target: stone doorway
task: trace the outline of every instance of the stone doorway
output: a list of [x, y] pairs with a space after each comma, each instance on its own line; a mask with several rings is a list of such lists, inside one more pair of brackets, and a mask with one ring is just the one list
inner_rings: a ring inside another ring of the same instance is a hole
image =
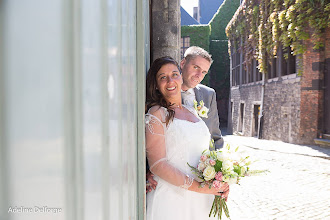
[[253, 137], [257, 137], [258, 135], [258, 131], [259, 123], [258, 123], [260, 111], [260, 105], [256, 104], [258, 105], [254, 104], [256, 105], [253, 105], [253, 114], [252, 129], [252, 135]]
[[240, 103], [240, 111], [239, 118], [238, 131], [241, 133], [243, 133], [243, 129], [244, 115], [244, 103]]

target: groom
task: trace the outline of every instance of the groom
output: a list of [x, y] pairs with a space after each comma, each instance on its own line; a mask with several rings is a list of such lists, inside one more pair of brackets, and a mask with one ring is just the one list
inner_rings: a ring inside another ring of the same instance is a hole
[[[215, 90], [200, 83], [208, 72], [211, 65], [213, 61], [210, 54], [206, 51], [200, 47], [192, 46], [187, 49], [181, 62], [180, 66], [182, 73], [183, 82], [181, 91], [183, 103], [186, 105], [193, 106], [195, 100], [199, 103], [203, 100], [205, 107], [209, 109], [207, 117], [201, 117], [208, 127], [211, 134], [211, 138], [215, 141], [214, 142], [215, 149], [220, 149], [223, 145], [223, 140], [219, 126], [219, 119], [216, 100], [216, 95]], [[147, 187], [147, 192], [152, 190], [156, 188], [157, 182], [153, 179], [153, 175], [148, 171], [147, 176], [149, 183]]]
[[216, 100], [216, 95], [215, 90], [207, 86], [200, 84], [200, 83], [208, 72], [211, 65], [213, 61], [210, 54], [206, 51], [200, 47], [192, 46], [187, 49], [181, 62], [180, 65], [182, 73], [183, 82], [182, 87], [182, 100], [185, 105], [193, 106], [195, 99], [199, 104], [201, 100], [209, 110], [207, 117], [201, 117], [208, 127], [211, 134], [211, 138], [215, 141], [214, 142], [215, 149], [220, 149], [223, 145], [223, 140], [219, 126], [219, 119]]

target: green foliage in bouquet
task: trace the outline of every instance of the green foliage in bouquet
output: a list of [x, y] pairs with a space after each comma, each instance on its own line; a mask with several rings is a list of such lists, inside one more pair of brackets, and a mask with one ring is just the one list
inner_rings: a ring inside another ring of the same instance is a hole
[[[229, 184], [239, 184], [240, 177], [248, 176], [266, 172], [262, 170], [251, 171], [249, 167], [251, 163], [250, 156], [243, 156], [239, 150], [238, 146], [234, 151], [228, 143], [226, 146], [220, 150], [204, 150], [200, 158], [199, 163], [197, 167], [192, 166], [188, 163], [187, 163], [190, 168], [195, 175], [200, 179], [201, 183], [199, 187], [203, 187], [207, 185], [210, 189], [212, 187], [219, 188], [222, 183], [225, 182]], [[229, 218], [229, 211], [225, 199], [220, 196], [215, 196], [215, 198], [210, 211], [209, 217], [213, 214], [214, 216], [218, 215], [218, 218], [221, 220], [222, 212]], [[210, 149], [214, 149], [212, 147], [215, 142], [211, 140], [210, 145]]]

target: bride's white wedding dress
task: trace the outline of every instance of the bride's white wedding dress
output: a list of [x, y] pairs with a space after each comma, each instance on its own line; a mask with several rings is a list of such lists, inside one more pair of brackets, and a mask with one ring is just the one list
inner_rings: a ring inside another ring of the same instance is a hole
[[[198, 116], [195, 110], [192, 108], [184, 106], [198, 118], [198, 122], [192, 122], [175, 118], [166, 127], [165, 121], [165, 117], [168, 113], [164, 107], [152, 107], [146, 115], [146, 131], [147, 145], [146, 150], [151, 172], [155, 174], [154, 178], [158, 183], [156, 189], [147, 194], [147, 220], [195, 220], [214, 219], [208, 217], [213, 201], [215, 195], [207, 194], [203, 194], [187, 190], [191, 184], [194, 176], [187, 164], [187, 162], [192, 166], [196, 167], [203, 151], [209, 148], [210, 138], [210, 133], [205, 123]], [[148, 142], [152, 139], [152, 143]]]

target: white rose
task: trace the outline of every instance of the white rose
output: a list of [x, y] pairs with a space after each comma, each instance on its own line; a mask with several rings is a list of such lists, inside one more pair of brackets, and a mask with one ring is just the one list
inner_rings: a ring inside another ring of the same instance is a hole
[[223, 179], [223, 181], [228, 183], [230, 185], [238, 183], [237, 182], [237, 176], [231, 177], [228, 175], [226, 175]]
[[224, 161], [229, 160], [229, 155], [223, 152], [218, 152], [217, 155], [217, 159], [220, 161]]
[[216, 175], [216, 171], [215, 171], [214, 167], [210, 166], [207, 166], [204, 171], [203, 173], [203, 177], [204, 176], [206, 181], [212, 180], [215, 176]]
[[233, 163], [230, 161], [229, 160], [225, 160], [222, 164], [222, 168], [225, 170], [233, 170]]
[[199, 115], [202, 117], [208, 118], [207, 114], [208, 114], [209, 109], [204, 106], [199, 110]]

